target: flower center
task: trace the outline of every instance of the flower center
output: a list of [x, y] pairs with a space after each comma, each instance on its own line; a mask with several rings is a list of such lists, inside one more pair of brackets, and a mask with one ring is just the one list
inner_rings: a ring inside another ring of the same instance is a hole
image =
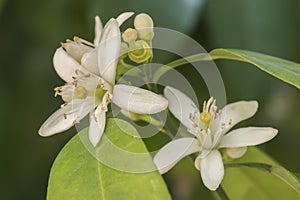
[[210, 124], [214, 117], [216, 113], [216, 110], [217, 108], [215, 104], [216, 104], [216, 100], [212, 97], [207, 101], [208, 102], [204, 101], [203, 106], [202, 112], [200, 114], [199, 119], [203, 124], [204, 122], [206, 132], [207, 132], [210, 126]]
[[207, 130], [209, 128], [210, 124], [210, 123], [212, 120], [212, 114], [208, 112], [201, 112], [199, 117], [200, 121], [204, 123]]
[[86, 87], [78, 86], [76, 88], [75, 86], [74, 95], [75, 97], [81, 99], [85, 99], [87, 96], [87, 90], [84, 88]]

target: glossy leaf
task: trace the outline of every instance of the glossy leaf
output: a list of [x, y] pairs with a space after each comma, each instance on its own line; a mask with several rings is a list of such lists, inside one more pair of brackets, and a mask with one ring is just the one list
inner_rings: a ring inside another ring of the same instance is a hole
[[252, 64], [264, 71], [290, 84], [295, 86], [300, 89], [300, 64], [290, 61], [260, 53], [249, 51], [237, 49], [216, 49], [212, 51], [211, 50], [210, 55], [214, 60], [219, 59], [226, 59], [240, 61]]
[[[104, 162], [110, 159], [115, 160], [119, 151], [115, 149], [120, 148], [124, 151], [134, 153], [144, 153], [148, 156], [142, 161], [145, 163], [134, 163], [137, 167], [148, 165], [153, 166], [152, 160], [142, 140], [138, 138], [136, 130], [128, 123], [122, 120], [116, 119], [109, 119], [106, 126], [105, 135], [101, 140], [94, 153], [91, 150], [91, 144], [88, 143], [87, 129], [85, 129], [71, 139], [60, 152], [55, 161], [51, 170], [49, 181], [47, 199], [51, 200], [66, 199], [64, 200], [83, 199], [103, 199], [107, 200], [122, 199], [171, 199], [166, 186], [162, 178], [157, 171], [133, 173], [122, 171], [122, 165], [117, 170], [106, 165], [110, 163], [103, 164], [96, 159], [99, 156], [108, 158]], [[127, 161], [125, 156], [120, 155], [118, 156], [123, 156], [118, 160], [124, 160], [122, 164], [132, 165], [131, 160]], [[110, 148], [110, 144], [114, 144], [117, 148]], [[124, 169], [128, 171], [129, 168]]]
[[[291, 173], [282, 167], [272, 159], [257, 148], [253, 147], [250, 147], [246, 155], [241, 158], [234, 161], [226, 164], [225, 178], [224, 179], [222, 185], [230, 198], [235, 199], [278, 199], [296, 199], [300, 198], [300, 186], [299, 182], [295, 176]], [[236, 168], [239, 164], [240, 168]]]

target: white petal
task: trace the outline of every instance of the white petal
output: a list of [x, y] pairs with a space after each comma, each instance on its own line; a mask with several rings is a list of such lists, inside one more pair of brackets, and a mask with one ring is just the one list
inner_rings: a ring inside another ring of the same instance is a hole
[[215, 191], [219, 186], [223, 178], [224, 174], [224, 166], [223, 164], [221, 155], [219, 151], [217, 150], [213, 150], [205, 157], [201, 159], [200, 164], [200, 171], [203, 182], [205, 186], [211, 190]]
[[191, 120], [190, 119], [190, 114], [194, 113], [195, 111], [199, 112], [196, 106], [190, 98], [185, 95], [185, 94], [178, 90], [169, 86], [166, 86], [164, 90], [164, 96], [168, 99], [170, 112], [186, 127], [190, 129], [193, 129], [193, 124]]
[[240, 122], [253, 116], [256, 112], [258, 108], [258, 102], [256, 101], [237, 101], [239, 102], [232, 103], [225, 106], [222, 110], [222, 117], [224, 117], [225, 123], [228, 123], [229, 120], [231, 120], [231, 127]]
[[141, 114], [152, 114], [160, 112], [167, 108], [168, 104], [168, 102], [165, 98], [150, 91], [143, 89], [137, 87], [120, 84], [114, 86], [113, 93], [113, 97], [112, 101], [121, 108], [134, 113]]
[[100, 43], [98, 47], [98, 66], [100, 74], [103, 78], [111, 84], [114, 85], [115, 81], [117, 63], [120, 55], [121, 43], [121, 38], [118, 23], [115, 19], [111, 19], [105, 26], [101, 37]]
[[223, 137], [219, 146], [219, 148], [226, 147], [238, 147], [251, 146], [261, 144], [270, 140], [276, 136], [278, 132], [276, 129], [267, 127], [248, 127], [246, 128], [241, 128], [234, 130], [230, 132], [224, 136]]
[[86, 71], [79, 63], [66, 53], [66, 51], [61, 47], [57, 49], [54, 55], [53, 60], [54, 67], [57, 73], [62, 79], [68, 83], [71, 83], [73, 80], [72, 76], [74, 76], [76, 70], [80, 70], [86, 72]]
[[39, 134], [42, 136], [50, 136], [59, 133], [68, 129], [74, 125], [76, 123], [77, 123], [85, 116], [95, 107], [94, 104], [94, 98], [91, 97], [86, 99], [82, 100], [77, 99], [71, 102], [67, 105], [61, 108], [51, 115], [43, 124], [39, 130]]
[[82, 56], [81, 63], [81, 65], [89, 71], [97, 75], [100, 75], [98, 65], [98, 57], [97, 52], [98, 48], [95, 48], [93, 51], [86, 53]]
[[133, 12], [125, 12], [121, 14], [115, 19], [118, 21], [119, 26], [120, 26], [129, 18], [135, 13]]
[[181, 138], [172, 141], [159, 150], [157, 154], [155, 156], [153, 160], [158, 169], [161, 174], [165, 173], [171, 169], [174, 165], [184, 157], [193, 153], [198, 152], [202, 149], [201, 148], [199, 142], [194, 138]]
[[[251, 117], [255, 114], [258, 108], [258, 104], [257, 101], [237, 101], [239, 102], [232, 103], [225, 106], [222, 110], [221, 118], [212, 121], [210, 128], [215, 134], [214, 142], [219, 142], [219, 141], [223, 135], [229, 131], [233, 126], [241, 121], [242, 121]], [[219, 128], [223, 126], [225, 124], [225, 128]]]
[[89, 42], [84, 40], [80, 38], [77, 38], [76, 41], [67, 41], [67, 42], [62, 44], [62, 47], [66, 50], [67, 54], [73, 58], [78, 62], [80, 62], [81, 59], [84, 54], [93, 50], [94, 49], [90, 46], [88, 46], [89, 44]]
[[96, 16], [95, 19], [95, 32], [94, 45], [98, 46], [97, 45], [99, 44], [101, 35], [103, 28], [103, 26], [100, 18], [98, 17], [100, 16]]
[[90, 142], [95, 146], [98, 144], [103, 134], [106, 122], [106, 112], [101, 109], [101, 105], [99, 106], [98, 106], [94, 113], [91, 113], [90, 116], [89, 135]]

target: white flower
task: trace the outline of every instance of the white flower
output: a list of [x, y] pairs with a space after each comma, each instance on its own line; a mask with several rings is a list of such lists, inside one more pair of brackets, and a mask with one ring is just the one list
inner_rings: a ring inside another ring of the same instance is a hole
[[63, 131], [68, 129], [81, 120], [85, 116], [90, 112], [89, 139], [94, 146], [97, 145], [104, 131], [106, 120], [107, 105], [111, 102], [128, 111], [140, 114], [151, 114], [159, 112], [163, 110], [167, 107], [168, 103], [166, 99], [156, 94], [146, 90], [131, 86], [119, 84], [115, 85], [116, 70], [118, 59], [120, 55], [121, 42], [119, 26], [134, 13], [123, 13], [116, 19], [111, 18], [103, 28], [99, 17], [96, 17], [95, 34], [94, 44], [79, 38], [75, 37], [73, 41], [68, 41], [55, 51], [53, 61], [55, 69], [58, 74], [66, 83], [64, 86], [55, 88], [56, 95], [61, 95], [65, 103], [62, 107], [49, 117], [44, 123], [39, 130], [40, 136], [49, 136]]
[[228, 132], [234, 125], [241, 121], [253, 116], [257, 110], [259, 104], [255, 101], [241, 101], [227, 105], [223, 109], [218, 111], [215, 103], [217, 102], [212, 98], [203, 104], [203, 109], [201, 114], [193, 102], [184, 94], [176, 89], [169, 87], [165, 87], [164, 94], [169, 102], [169, 108], [171, 112], [187, 129], [194, 137], [187, 137], [173, 140], [162, 148], [154, 157], [154, 161], [160, 173], [165, 173], [173, 167], [179, 160], [188, 155], [197, 152], [200, 154], [195, 161], [195, 166], [200, 172], [204, 185], [211, 190], [215, 190], [219, 187], [224, 175], [224, 167], [221, 154], [218, 149], [222, 148], [226, 148], [227, 152], [234, 158], [242, 156], [246, 151], [246, 147], [260, 144], [268, 141], [275, 137], [278, 131], [275, 129], [267, 127], [251, 127], [241, 128]]

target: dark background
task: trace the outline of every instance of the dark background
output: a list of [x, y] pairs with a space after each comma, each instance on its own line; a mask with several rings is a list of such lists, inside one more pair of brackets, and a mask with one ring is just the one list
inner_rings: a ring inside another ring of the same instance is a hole
[[[63, 1], [59, 0], [46, 1], [42, 0], [12, 0], [6, 1], [0, 0], [0, 95], [0, 121], [1, 125], [0, 152], [0, 199], [45, 199], [48, 175], [52, 164], [56, 156], [65, 143], [77, 132], [73, 129], [53, 137], [43, 138], [37, 134], [39, 127], [48, 116], [59, 107], [62, 101], [53, 97], [53, 88], [64, 83], [56, 74], [52, 65], [52, 56], [60, 42], [77, 35], [89, 40], [93, 39], [94, 16], [99, 14], [104, 22], [124, 11], [147, 12], [154, 18], [155, 26], [168, 28], [183, 32], [196, 40], [208, 51], [219, 47], [248, 49], [300, 62], [300, 0], [283, 0], [230, 0], [226, 1], [214, 0], [207, 1], [203, 0], [118, 0], [114, 1], [94, 0]], [[255, 118], [244, 123], [262, 126], [272, 126], [280, 129], [280, 134], [272, 141], [261, 147], [284, 166], [295, 172], [300, 172], [300, 163], [298, 153], [300, 149], [300, 140], [299, 105], [300, 95], [299, 90], [271, 76], [248, 64], [229, 61], [217, 61], [221, 73], [226, 87], [228, 102], [246, 99], [257, 99], [261, 106]], [[187, 170], [192, 170], [191, 175], [187, 175], [176, 168], [166, 176], [172, 195], [178, 199], [192, 199], [196, 196], [205, 197], [200, 186], [201, 182], [196, 171], [190, 163]], [[132, 20], [127, 23], [132, 25]], [[186, 74], [190, 71], [184, 70]]]

